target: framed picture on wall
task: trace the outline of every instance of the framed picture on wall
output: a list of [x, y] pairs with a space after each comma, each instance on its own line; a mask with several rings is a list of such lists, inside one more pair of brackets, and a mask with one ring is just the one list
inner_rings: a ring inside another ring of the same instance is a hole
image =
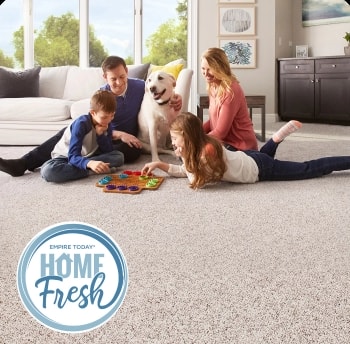
[[345, 0], [324, 0], [320, 1], [310, 0], [302, 0], [302, 22], [303, 26], [307, 26], [329, 24], [336, 24], [344, 22], [350, 23], [350, 12], [349, 1]]
[[256, 68], [256, 39], [244, 39], [246, 38], [241, 39], [235, 38], [231, 39], [223, 38], [219, 38], [219, 47], [223, 49], [228, 57], [230, 64], [231, 68]]
[[308, 45], [299, 45], [297, 46], [296, 47], [296, 57], [302, 58], [307, 57], [308, 57]]
[[255, 3], [255, 0], [219, 0], [219, 3]]
[[219, 35], [255, 35], [255, 6], [243, 6], [238, 7], [230, 6], [219, 6], [219, 21], [218, 19], [219, 26]]

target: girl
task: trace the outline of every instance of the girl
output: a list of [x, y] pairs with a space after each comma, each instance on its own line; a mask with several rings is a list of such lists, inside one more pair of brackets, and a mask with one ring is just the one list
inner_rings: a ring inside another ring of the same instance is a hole
[[175, 152], [183, 161], [183, 165], [174, 165], [159, 161], [146, 164], [141, 172], [147, 174], [158, 168], [172, 176], [179, 177], [187, 177], [190, 181], [190, 187], [194, 189], [203, 188], [206, 184], [224, 181], [239, 183], [253, 183], [266, 180], [277, 181], [297, 180], [320, 177], [332, 172], [350, 169], [350, 156], [334, 157], [329, 157], [303, 162], [281, 161], [273, 158], [279, 143], [291, 133], [301, 127], [301, 123], [297, 121], [290, 121], [283, 127], [258, 151], [230, 151], [224, 148], [218, 140], [204, 133], [201, 122], [198, 117], [190, 113], [182, 113], [176, 119], [171, 126], [170, 132]]
[[232, 72], [228, 58], [224, 50], [217, 48], [210, 48], [203, 53], [201, 60], [201, 68], [202, 74], [206, 80], [209, 99], [209, 120], [203, 123], [203, 127], [205, 132], [221, 141], [225, 147], [230, 150], [243, 150], [252, 149], [257, 150], [258, 146], [252, 122], [249, 114], [245, 96], [243, 91], [236, 77]]

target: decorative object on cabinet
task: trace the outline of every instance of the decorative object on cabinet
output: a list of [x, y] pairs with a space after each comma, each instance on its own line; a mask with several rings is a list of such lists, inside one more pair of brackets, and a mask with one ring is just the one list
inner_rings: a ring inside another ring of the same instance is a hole
[[333, 24], [343, 22], [350, 22], [350, 8], [348, 4], [343, 0], [325, 0], [321, 1], [309, 0], [302, 0], [302, 20], [303, 26], [307, 26], [327, 24]]
[[219, 9], [219, 35], [255, 35], [255, 6], [237, 6], [233, 7], [221, 6]]
[[296, 57], [299, 58], [308, 57], [308, 46], [306, 45], [299, 45], [297, 46], [296, 47]]
[[231, 68], [256, 68], [256, 39], [234, 39], [219, 39], [219, 47], [223, 49], [228, 57], [230, 64]]
[[279, 117], [284, 120], [296, 119], [307, 122], [335, 123], [350, 125], [350, 57], [342, 56], [337, 56], [333, 57], [318, 57], [305, 59], [287, 58], [278, 59], [278, 111]]
[[344, 47], [344, 51], [345, 55], [350, 55], [350, 32], [346, 32], [344, 37], [343, 37], [348, 43], [348, 45]]

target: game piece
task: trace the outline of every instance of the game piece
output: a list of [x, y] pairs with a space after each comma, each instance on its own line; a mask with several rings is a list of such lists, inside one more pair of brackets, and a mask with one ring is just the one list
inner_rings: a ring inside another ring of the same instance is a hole
[[100, 186], [108, 184], [112, 179], [112, 177], [107, 175], [107, 176], [104, 177], [98, 181], [98, 182]]
[[106, 187], [107, 190], [113, 190], [117, 188], [118, 187], [114, 184], [107, 184]]

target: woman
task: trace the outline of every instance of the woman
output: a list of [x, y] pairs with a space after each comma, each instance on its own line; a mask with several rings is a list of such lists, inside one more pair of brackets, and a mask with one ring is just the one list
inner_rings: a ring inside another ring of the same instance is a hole
[[179, 177], [187, 177], [190, 181], [190, 187], [194, 189], [201, 188], [207, 184], [222, 181], [238, 183], [253, 183], [266, 180], [275, 181], [299, 180], [320, 177], [335, 171], [350, 170], [350, 156], [330, 157], [322, 158], [304, 162], [281, 161], [273, 158], [279, 143], [291, 133], [301, 127], [301, 123], [297, 121], [291, 121], [284, 126], [258, 151], [231, 151], [224, 149], [221, 143], [215, 138], [204, 133], [201, 121], [194, 115], [190, 113], [181, 113], [171, 125], [171, 136], [176, 154], [183, 160], [183, 165], [174, 165], [159, 161], [146, 164], [142, 170], [143, 174], [150, 174], [157, 167], [172, 176]]
[[252, 122], [250, 118], [244, 93], [237, 79], [231, 70], [229, 61], [224, 51], [219, 48], [210, 48], [203, 53], [201, 60], [201, 70], [203, 75], [207, 82], [207, 88], [209, 99], [209, 120], [204, 123], [203, 126], [205, 132], [221, 141], [226, 149], [233, 150], [245, 150], [250, 149], [257, 150], [258, 146]]

